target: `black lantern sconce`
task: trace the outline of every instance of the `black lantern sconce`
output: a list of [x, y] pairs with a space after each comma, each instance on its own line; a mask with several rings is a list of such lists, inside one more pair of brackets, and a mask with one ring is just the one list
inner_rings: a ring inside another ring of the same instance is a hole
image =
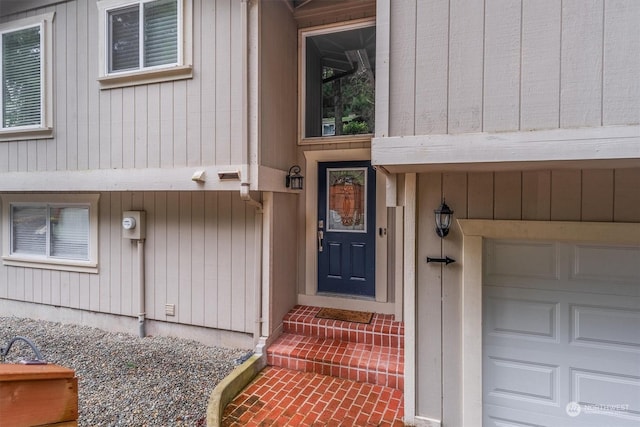
[[293, 165], [289, 170], [288, 174], [286, 178], [285, 184], [287, 188], [291, 188], [293, 190], [303, 190], [303, 183], [304, 177], [300, 174], [301, 168], [297, 165]]
[[[447, 236], [451, 225], [452, 217], [454, 212], [448, 206], [443, 199], [441, 204], [438, 209], [434, 210], [437, 235], [441, 238]], [[444, 257], [426, 257], [426, 263], [438, 263], [447, 265], [457, 262], [448, 256]]]
[[439, 237], [444, 238], [448, 234], [451, 224], [452, 216], [454, 212], [448, 206], [443, 199], [441, 204], [438, 209], [434, 210], [436, 227], [436, 231]]

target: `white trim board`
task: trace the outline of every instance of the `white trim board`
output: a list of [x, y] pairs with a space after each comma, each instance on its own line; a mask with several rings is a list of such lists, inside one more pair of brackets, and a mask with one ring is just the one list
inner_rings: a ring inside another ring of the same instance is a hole
[[482, 286], [483, 274], [482, 270], [483, 250], [482, 240], [486, 238], [497, 239], [515, 239], [548, 240], [601, 243], [627, 244], [636, 245], [640, 242], [640, 223], [569, 222], [553, 221], [527, 221], [457, 220], [457, 224], [460, 228], [463, 235], [463, 254], [461, 264], [463, 269], [461, 310], [462, 316], [462, 393], [463, 399], [460, 410], [464, 426], [480, 425], [482, 421]]
[[372, 164], [383, 166], [391, 172], [421, 172], [425, 171], [470, 169], [541, 168], [550, 164], [563, 163], [567, 166], [575, 166], [577, 162], [615, 161], [620, 165], [631, 167], [640, 163], [640, 125], [629, 126], [611, 126], [588, 128], [564, 129], [517, 132], [452, 134], [382, 137], [373, 138], [371, 144]]
[[[0, 173], [0, 192], [9, 192], [52, 191], [56, 192], [73, 191], [197, 191], [201, 190], [216, 191], [239, 191], [241, 182], [245, 182], [248, 171], [248, 165], [214, 165], [173, 168], [117, 169], [107, 169], [64, 171], [40, 171]], [[285, 188], [286, 171], [264, 167], [257, 167], [257, 173], [253, 172], [251, 178], [251, 191], [261, 191], [292, 192]], [[218, 172], [239, 172], [239, 179], [229, 180], [219, 180]], [[203, 170], [205, 182], [196, 182], [192, 180], [193, 174]]]

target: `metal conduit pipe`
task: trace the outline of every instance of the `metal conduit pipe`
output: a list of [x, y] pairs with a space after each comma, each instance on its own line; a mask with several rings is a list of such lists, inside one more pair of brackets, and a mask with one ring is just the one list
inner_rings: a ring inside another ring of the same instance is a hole
[[138, 270], [139, 270], [138, 282], [139, 288], [139, 306], [138, 323], [139, 337], [143, 339], [146, 335], [146, 327], [145, 323], [146, 317], [145, 292], [145, 250], [144, 252], [145, 244], [145, 240], [140, 238], [137, 242]]

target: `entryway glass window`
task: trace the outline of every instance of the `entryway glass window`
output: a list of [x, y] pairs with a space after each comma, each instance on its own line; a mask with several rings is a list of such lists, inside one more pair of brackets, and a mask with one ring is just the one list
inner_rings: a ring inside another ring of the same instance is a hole
[[301, 39], [303, 54], [303, 114], [301, 125], [303, 138], [328, 137], [369, 134], [374, 133], [376, 27], [373, 20], [339, 26], [301, 31]]

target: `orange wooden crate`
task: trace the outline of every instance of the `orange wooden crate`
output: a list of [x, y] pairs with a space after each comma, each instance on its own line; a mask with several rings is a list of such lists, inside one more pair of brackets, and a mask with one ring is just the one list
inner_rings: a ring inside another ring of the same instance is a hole
[[77, 379], [73, 370], [52, 364], [44, 365], [0, 364], [0, 427], [31, 426], [55, 425], [68, 427], [77, 426], [78, 410], [78, 390]]

